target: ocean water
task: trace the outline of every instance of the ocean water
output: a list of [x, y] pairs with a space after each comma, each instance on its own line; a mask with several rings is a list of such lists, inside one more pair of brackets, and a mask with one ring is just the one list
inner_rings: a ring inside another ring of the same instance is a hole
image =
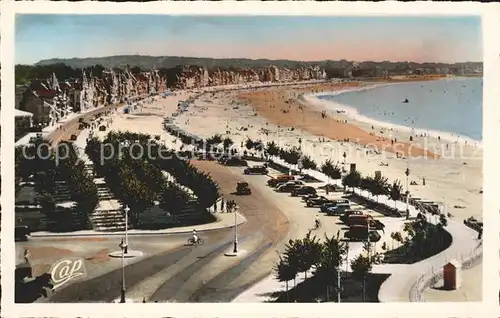
[[[376, 123], [388, 126], [399, 127], [403, 126], [409, 130], [414, 129], [419, 133], [427, 132], [428, 134], [446, 139], [457, 140], [457, 138], [478, 141], [482, 141], [482, 78], [454, 78], [434, 81], [390, 84], [383, 84], [364, 88], [355, 91], [320, 94], [316, 96], [324, 107], [331, 109], [343, 109], [349, 115], [361, 121]], [[402, 103], [406, 98], [409, 103]]]

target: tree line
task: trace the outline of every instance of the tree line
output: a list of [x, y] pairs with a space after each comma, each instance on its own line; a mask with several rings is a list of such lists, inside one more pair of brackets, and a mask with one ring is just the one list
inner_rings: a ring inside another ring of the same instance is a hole
[[[215, 203], [220, 196], [220, 190], [218, 185], [207, 173], [200, 171], [188, 162], [181, 159], [172, 151], [161, 145], [149, 135], [126, 132], [110, 132], [103, 142], [94, 137], [89, 140], [85, 151], [93, 163], [97, 174], [103, 176], [114, 195], [131, 209], [133, 221], [138, 222], [140, 212], [152, 206], [156, 200], [164, 210], [174, 213], [190, 204], [195, 204], [198, 208], [204, 211]], [[176, 182], [169, 181], [163, 172], [167, 172], [174, 178]], [[150, 149], [148, 154], [143, 149]]]

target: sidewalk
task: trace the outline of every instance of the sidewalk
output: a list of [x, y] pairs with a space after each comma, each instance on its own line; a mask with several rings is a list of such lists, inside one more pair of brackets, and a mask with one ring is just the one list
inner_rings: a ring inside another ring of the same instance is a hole
[[[160, 230], [142, 230], [132, 229], [128, 231], [128, 235], [140, 235], [183, 234], [187, 234], [192, 233], [193, 228], [195, 228], [197, 232], [205, 232], [229, 228], [233, 228], [235, 223], [235, 217], [233, 213], [216, 213], [217, 220], [211, 223], [172, 228]], [[43, 231], [30, 233], [32, 237], [37, 237], [41, 238], [46, 237], [62, 237], [95, 236], [119, 236], [123, 235], [123, 231], [117, 232], [100, 232], [92, 230], [83, 230], [79, 231], [62, 233], [42, 232]], [[243, 215], [237, 212], [237, 222], [239, 226], [247, 221]]]
[[463, 255], [468, 253], [474, 249], [478, 244], [477, 237], [477, 232], [464, 225], [463, 223], [453, 220], [449, 220], [448, 225], [445, 229], [450, 233], [453, 239], [452, 243], [449, 248], [436, 255], [416, 263], [407, 265], [397, 264], [390, 264], [374, 265], [372, 273], [382, 273], [391, 274], [380, 288], [378, 297], [380, 302], [408, 302], [410, 289], [420, 275], [431, 270], [441, 268], [452, 259], [460, 260]]

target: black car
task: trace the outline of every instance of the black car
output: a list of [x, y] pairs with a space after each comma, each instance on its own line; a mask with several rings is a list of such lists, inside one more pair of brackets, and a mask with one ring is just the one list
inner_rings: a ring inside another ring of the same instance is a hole
[[370, 242], [378, 242], [381, 238], [381, 236], [377, 231], [371, 230], [368, 233], [368, 228], [365, 226], [352, 226], [344, 235], [345, 238], [352, 241], [364, 241], [368, 239], [369, 237]]
[[243, 173], [248, 175], [251, 174], [267, 175], [269, 172], [267, 168], [263, 166], [253, 166], [255, 167], [250, 167], [245, 169]]
[[297, 188], [292, 190], [291, 195], [292, 196], [300, 196], [312, 194], [316, 194], [317, 193], [315, 188], [310, 186], [302, 186], [304, 187]]
[[291, 182], [290, 183], [286, 183], [279, 186], [276, 189], [277, 192], [292, 192], [294, 189], [299, 188], [302, 186], [295, 183]]
[[15, 241], [26, 241], [28, 240], [28, 236], [30, 236], [31, 232], [28, 226], [22, 225], [20, 226], [16, 226], [15, 229]]
[[226, 159], [222, 162], [224, 165], [231, 166], [246, 166], [248, 165], [246, 161], [240, 158], [236, 157], [231, 157], [227, 159]]
[[316, 193], [317, 194], [309, 194], [302, 197], [302, 199], [305, 203], [306, 202], [310, 199], [317, 198], [320, 196]]
[[320, 206], [325, 203], [331, 202], [333, 201], [326, 198], [327, 197], [320, 196], [316, 198], [312, 198], [306, 201], [307, 208], [308, 207], [315, 207]]

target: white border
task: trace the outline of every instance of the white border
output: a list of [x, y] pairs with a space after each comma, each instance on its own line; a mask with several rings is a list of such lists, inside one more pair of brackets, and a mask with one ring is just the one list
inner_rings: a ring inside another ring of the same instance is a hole
[[1, 201], [3, 213], [1, 241], [2, 273], [13, 273], [15, 265], [13, 234], [14, 222], [14, 193], [12, 185], [14, 181], [13, 155], [14, 143], [13, 107], [15, 98], [14, 91], [14, 13], [134, 14], [221, 15], [352, 15], [397, 15], [401, 16], [434, 15], [480, 15], [483, 19], [484, 72], [483, 103], [484, 184], [483, 217], [485, 222], [483, 268], [483, 303], [404, 303], [390, 304], [386, 303], [368, 304], [355, 303], [291, 304], [177, 304], [173, 303], [165, 304], [31, 304], [21, 305], [13, 303], [13, 275], [3, 275], [1, 280], [3, 293], [2, 303], [3, 317], [47, 317], [51, 316], [64, 317], [137, 317], [141, 316], [204, 317], [363, 317], [498, 317], [498, 291], [500, 287], [499, 270], [499, 202], [498, 187], [500, 176], [498, 164], [499, 150], [495, 148], [500, 132], [500, 112], [498, 102], [500, 98], [500, 42], [497, 34], [500, 30], [500, 4], [415, 2], [411, 3], [325, 2], [158, 2], [151, 3], [46, 2], [22, 2], [4, 1], [1, 5], [1, 19], [2, 111], [2, 149], [1, 156], [2, 192]]

